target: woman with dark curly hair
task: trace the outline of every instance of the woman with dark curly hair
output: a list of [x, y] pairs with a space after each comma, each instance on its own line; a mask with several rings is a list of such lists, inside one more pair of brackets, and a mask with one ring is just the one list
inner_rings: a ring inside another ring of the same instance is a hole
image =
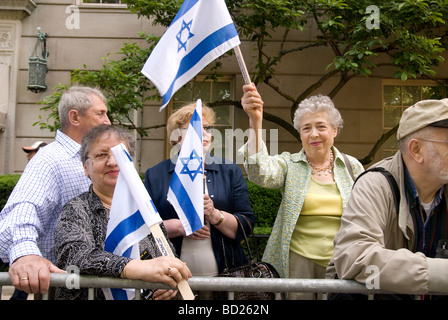
[[[139, 248], [142, 259], [133, 259], [116, 255], [104, 250], [109, 212], [115, 187], [119, 172], [119, 168], [110, 149], [121, 143], [127, 147], [131, 156], [133, 156], [135, 144], [133, 135], [119, 127], [107, 125], [99, 125], [88, 132], [82, 141], [81, 150], [81, 158], [86, 174], [92, 181], [89, 191], [82, 194], [69, 201], [64, 207], [55, 228], [55, 248], [57, 259], [57, 266], [65, 270], [70, 266], [75, 266], [81, 274], [91, 274], [101, 276], [118, 277], [165, 283], [174, 288], [183, 279], [187, 278], [192, 275], [185, 263], [176, 258], [162, 257], [153, 237], [149, 235], [139, 242]], [[56, 288], [55, 299], [87, 299], [87, 288], [79, 289]], [[171, 290], [158, 290], [153, 294], [153, 299], [172, 299], [178, 291]], [[95, 299], [105, 299], [104, 293], [98, 287], [95, 291]]]

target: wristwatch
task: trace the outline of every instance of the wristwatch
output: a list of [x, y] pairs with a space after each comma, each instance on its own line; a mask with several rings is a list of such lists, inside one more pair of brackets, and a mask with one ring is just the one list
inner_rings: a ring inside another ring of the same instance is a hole
[[222, 223], [224, 219], [224, 215], [222, 211], [219, 211], [220, 216], [220, 220], [215, 224], [214, 225], [214, 226], [218, 226]]

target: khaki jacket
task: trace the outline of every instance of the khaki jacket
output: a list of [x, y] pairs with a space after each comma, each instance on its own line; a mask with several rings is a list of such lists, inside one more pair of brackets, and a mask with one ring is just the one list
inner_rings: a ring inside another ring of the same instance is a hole
[[[379, 271], [377, 281], [380, 289], [398, 293], [411, 294], [424, 294], [428, 292], [448, 291], [448, 259], [427, 258], [423, 253], [414, 253], [408, 249], [413, 247], [414, 235], [414, 227], [404, 191], [404, 175], [402, 157], [399, 151], [395, 156], [383, 160], [375, 165], [384, 168], [392, 173], [396, 180], [400, 190], [400, 209], [397, 215], [392, 191], [385, 177], [379, 172], [368, 173], [356, 182], [341, 220], [341, 227], [334, 240], [335, 247], [333, 259], [338, 277], [344, 279], [354, 279], [362, 283], [375, 284], [372, 271]], [[447, 196], [447, 188], [445, 188], [445, 199]]]

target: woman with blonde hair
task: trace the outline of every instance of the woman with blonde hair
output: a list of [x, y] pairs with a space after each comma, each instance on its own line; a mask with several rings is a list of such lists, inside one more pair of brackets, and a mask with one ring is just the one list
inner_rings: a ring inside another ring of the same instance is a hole
[[[214, 157], [209, 153], [215, 120], [215, 112], [204, 104], [202, 108], [203, 122], [204, 172], [204, 216], [205, 226], [187, 237], [175, 209], [167, 200], [168, 189], [175, 167], [177, 155], [191, 118], [195, 109], [196, 103], [184, 106], [172, 114], [167, 121], [167, 133], [171, 143], [176, 151], [171, 158], [166, 160], [147, 170], [145, 176], [145, 185], [162, 218], [169, 237], [173, 244], [180, 259], [186, 262], [193, 276], [216, 276], [223, 271], [225, 267], [232, 268], [237, 267], [247, 262], [247, 258], [240, 243], [244, 239], [242, 227], [246, 235], [250, 233], [256, 221], [250, 203], [246, 181], [239, 166], [227, 160]], [[213, 299], [212, 292], [199, 292], [199, 299]], [[237, 218], [242, 224], [238, 224]]]

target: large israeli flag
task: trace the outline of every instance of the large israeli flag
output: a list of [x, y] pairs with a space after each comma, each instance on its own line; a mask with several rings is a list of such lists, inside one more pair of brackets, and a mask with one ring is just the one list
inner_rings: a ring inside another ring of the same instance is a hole
[[[117, 255], [135, 259], [140, 259], [140, 255], [138, 242], [150, 233], [149, 227], [162, 221], [133, 164], [132, 160], [123, 144], [120, 144], [111, 149], [120, 169], [113, 196], [107, 229], [105, 244], [105, 251], [111, 252]], [[134, 298], [135, 294], [135, 290], [114, 289], [102, 288], [107, 300], [130, 300]]]
[[203, 160], [202, 127], [202, 101], [199, 99], [182, 143], [182, 145], [172, 177], [167, 197], [169, 202], [173, 205], [185, 230], [187, 236], [204, 226], [204, 164]]
[[190, 80], [211, 62], [229, 50], [240, 44], [239, 37], [224, 0], [185, 0], [176, 16], [152, 52], [144, 66], [142, 72], [157, 88], [162, 98], [162, 104], [160, 110], [164, 108], [176, 91]]

